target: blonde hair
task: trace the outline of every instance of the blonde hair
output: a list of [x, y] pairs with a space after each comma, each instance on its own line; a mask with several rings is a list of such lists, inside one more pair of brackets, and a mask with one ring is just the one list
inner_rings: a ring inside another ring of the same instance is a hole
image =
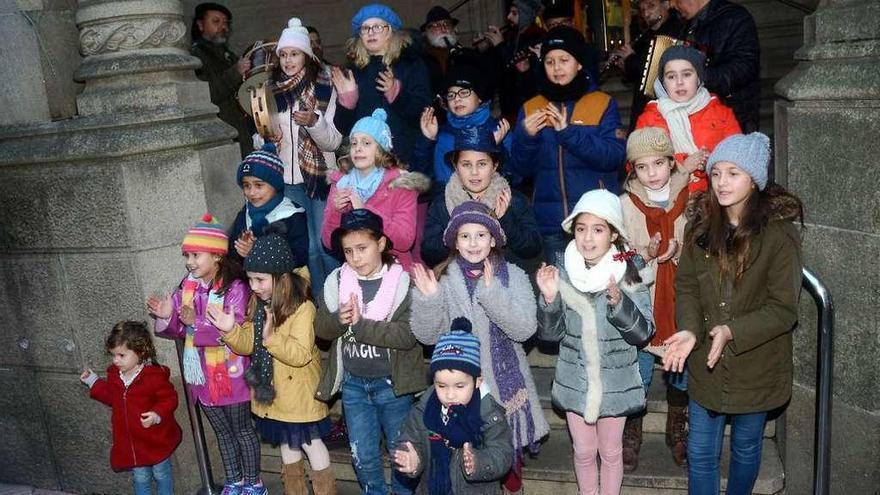
[[[375, 164], [378, 168], [390, 169], [395, 168], [406, 170], [407, 165], [398, 159], [397, 156], [390, 152], [386, 151], [378, 146]], [[347, 173], [353, 169], [354, 166], [350, 152], [342, 156], [336, 161], [339, 168], [343, 173]]]
[[[390, 66], [399, 59], [402, 53], [403, 49], [410, 45], [412, 41], [410, 36], [407, 32], [397, 31], [392, 29], [389, 42], [388, 48], [382, 58], [382, 62], [387, 66]], [[349, 39], [346, 44], [346, 56], [357, 68], [362, 69], [369, 63], [370, 55], [359, 36], [356, 36]]]

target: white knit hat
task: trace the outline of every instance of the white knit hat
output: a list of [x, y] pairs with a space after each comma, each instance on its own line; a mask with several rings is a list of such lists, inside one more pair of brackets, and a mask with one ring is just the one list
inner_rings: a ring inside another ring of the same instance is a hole
[[603, 219], [615, 228], [620, 235], [624, 238], [628, 237], [624, 219], [622, 205], [619, 197], [604, 189], [594, 189], [583, 194], [576, 204], [571, 214], [562, 221], [562, 229], [569, 233], [572, 233], [572, 225], [576, 217], [582, 213], [590, 213]]
[[311, 47], [310, 37], [308, 31], [299, 18], [293, 17], [288, 22], [288, 27], [283, 30], [276, 47], [276, 54], [280, 54], [281, 50], [285, 48], [294, 48], [303, 52], [311, 58], [316, 59]]

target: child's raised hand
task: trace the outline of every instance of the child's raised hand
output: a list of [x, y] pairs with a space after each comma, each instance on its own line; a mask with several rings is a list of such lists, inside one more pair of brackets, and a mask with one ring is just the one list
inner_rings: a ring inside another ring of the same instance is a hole
[[439, 130], [438, 122], [433, 107], [425, 107], [420, 118], [420, 126], [422, 134], [428, 139], [432, 141], [436, 141]]
[[331, 82], [336, 89], [337, 93], [347, 93], [359, 90], [356, 81], [351, 70], [344, 70], [338, 67], [333, 67], [331, 70]]
[[432, 270], [428, 270], [422, 264], [414, 264], [412, 268], [413, 270], [413, 280], [418, 290], [425, 296], [431, 296], [435, 294], [439, 291], [439, 285]]
[[538, 132], [549, 125], [547, 114], [545, 110], [540, 110], [524, 118], [523, 125], [525, 132], [531, 137], [535, 137]]
[[648, 256], [653, 259], [658, 257], [659, 246], [662, 240], [661, 232], [656, 232], [651, 238], [649, 242], [647, 250], [648, 252]]
[[256, 238], [251, 230], [245, 230], [234, 242], [234, 247], [236, 250], [237, 254], [243, 258], [246, 258], [254, 246]]
[[292, 118], [295, 123], [300, 126], [313, 127], [317, 122], [318, 118], [318, 114], [312, 110], [307, 108], [306, 109], [298, 110], [293, 113]]
[[87, 379], [94, 373], [93, 370], [87, 368], [87, 369], [83, 370], [80, 376], [80, 378], [81, 382], [86, 383], [87, 383]]
[[486, 287], [490, 287], [494, 279], [494, 268], [488, 256], [484, 261], [484, 265], [483, 278], [485, 282]]
[[195, 318], [196, 316], [195, 311], [192, 305], [185, 305], [180, 307], [178, 316], [180, 320], [184, 325], [188, 326], [192, 326], [195, 322]]
[[686, 170], [689, 173], [704, 169], [706, 163], [708, 159], [709, 154], [707, 149], [703, 148], [696, 152], [689, 155], [681, 164], [682, 168]]
[[620, 303], [621, 299], [621, 292], [617, 282], [616, 281], [613, 276], [611, 276], [607, 288], [606, 297], [608, 305], [614, 307]]
[[262, 336], [264, 346], [268, 345], [275, 333], [274, 330], [274, 313], [270, 307], [267, 307], [265, 311], [265, 317]]
[[140, 415], [140, 419], [141, 423], [144, 428], [148, 428], [155, 424], [159, 423], [159, 417], [157, 413], [153, 411], [149, 411]]
[[395, 80], [395, 76], [391, 67], [387, 67], [384, 71], [380, 72], [375, 82], [377, 83], [376, 89], [383, 93], [387, 93], [393, 88]]
[[349, 201], [353, 209], [359, 209], [364, 208], [364, 202], [356, 191], [352, 188], [349, 195]]
[[536, 282], [547, 304], [551, 304], [557, 296], [559, 288], [559, 270], [554, 266], [543, 263], [536, 273]]
[[673, 258], [678, 249], [678, 242], [675, 238], [669, 240], [669, 245], [666, 252], [659, 256], [657, 258], [658, 263], [664, 263], [668, 261]]
[[665, 371], [678, 372], [684, 371], [687, 358], [690, 353], [693, 349], [696, 343], [696, 337], [692, 332], [685, 330], [681, 330], [674, 334], [663, 343], [667, 348], [663, 357], [663, 367]]
[[339, 211], [343, 211], [350, 205], [350, 201], [351, 189], [345, 188], [343, 189], [337, 189], [336, 193], [333, 197], [333, 203], [335, 208]]
[[551, 124], [557, 132], [564, 130], [568, 125], [568, 113], [567, 108], [564, 103], [560, 104], [560, 108], [558, 108], [552, 103], [548, 103], [546, 109], [546, 113]]
[[361, 313], [357, 298], [355, 294], [351, 294], [350, 298], [351, 318], [350, 324], [355, 325], [360, 321], [361, 317]]
[[493, 133], [494, 138], [496, 145], [500, 145], [508, 133], [510, 129], [510, 124], [507, 119], [502, 118], [499, 122], [497, 127]]
[[171, 317], [173, 312], [173, 306], [170, 294], [164, 294], [163, 296], [153, 295], [147, 298], [146, 303], [148, 312], [155, 317], [163, 319], [167, 319]]
[[235, 317], [233, 312], [225, 313], [222, 308], [217, 305], [208, 305], [206, 311], [206, 316], [209, 322], [221, 332], [226, 333], [232, 330], [235, 325]]
[[504, 215], [507, 211], [511, 203], [512, 195], [511, 191], [508, 186], [499, 193], [496, 199], [495, 212], [496, 217], [500, 220]]
[[413, 475], [417, 473], [420, 460], [417, 452], [411, 442], [403, 442], [402, 444], [398, 444], [398, 448], [394, 452], [394, 461], [396, 469], [402, 473]]
[[352, 324], [352, 316], [353, 308], [350, 302], [340, 303], [338, 314], [339, 324], [346, 326]]
[[465, 474], [468, 476], [472, 476], [475, 471], [475, 455], [472, 446], [471, 442], [467, 442], [463, 444], [462, 454], [463, 466]]

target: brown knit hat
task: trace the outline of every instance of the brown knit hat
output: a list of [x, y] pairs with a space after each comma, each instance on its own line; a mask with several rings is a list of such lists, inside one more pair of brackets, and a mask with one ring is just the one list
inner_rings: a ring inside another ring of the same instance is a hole
[[626, 152], [626, 160], [631, 164], [637, 160], [649, 156], [674, 156], [674, 151], [671, 140], [668, 134], [664, 129], [656, 127], [646, 127], [637, 129], [630, 134], [627, 141]]

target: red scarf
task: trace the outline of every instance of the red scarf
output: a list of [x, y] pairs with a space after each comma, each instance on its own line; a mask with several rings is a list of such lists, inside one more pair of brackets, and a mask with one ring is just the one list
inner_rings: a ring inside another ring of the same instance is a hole
[[[674, 285], [677, 268], [675, 263], [669, 261], [657, 265], [653, 311], [655, 326], [655, 334], [651, 342], [652, 346], [662, 345], [663, 341], [670, 337], [676, 332], [675, 315], [675, 296]], [[688, 202], [689, 188], [685, 186], [676, 197], [673, 208], [667, 212], [664, 208], [650, 207], [646, 206], [636, 194], [628, 193], [634, 204], [644, 215], [649, 236], [654, 236], [658, 231], [662, 237], [657, 253], [665, 253], [669, 246], [669, 240], [674, 237], [674, 222], [684, 211]]]

